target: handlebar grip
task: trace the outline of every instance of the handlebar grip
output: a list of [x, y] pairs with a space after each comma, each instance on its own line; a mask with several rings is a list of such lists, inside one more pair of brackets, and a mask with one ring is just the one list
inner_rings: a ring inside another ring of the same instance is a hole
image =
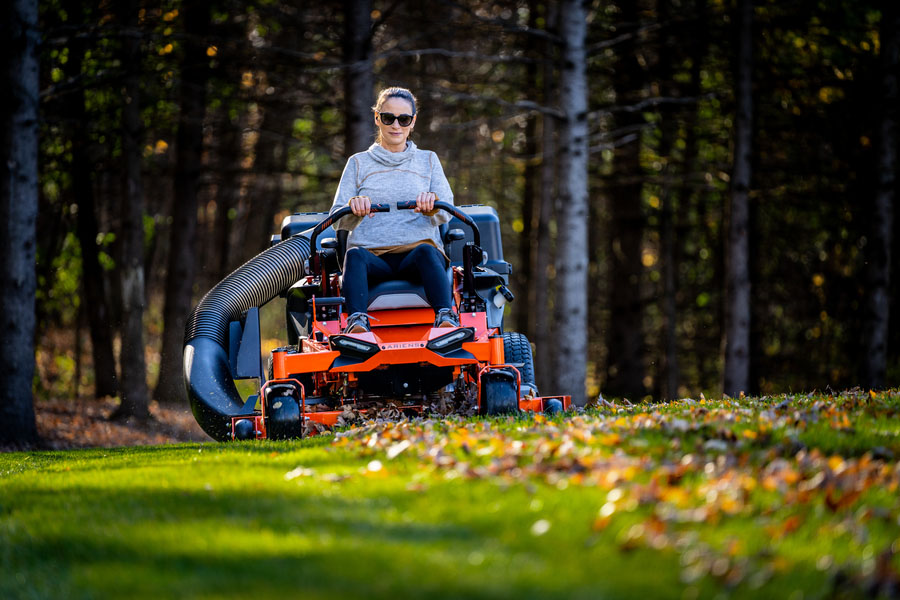
[[[437, 209], [444, 210], [464, 223], [472, 229], [475, 243], [476, 246], [480, 246], [480, 233], [477, 226], [470, 216], [466, 214], [453, 204], [441, 201], [436, 201], [433, 208]], [[416, 201], [397, 201], [397, 209], [412, 209], [416, 207]]]
[[[370, 212], [390, 212], [390, 205], [386, 203], [381, 203], [377, 204], [370, 204]], [[412, 204], [415, 206], [415, 203]]]

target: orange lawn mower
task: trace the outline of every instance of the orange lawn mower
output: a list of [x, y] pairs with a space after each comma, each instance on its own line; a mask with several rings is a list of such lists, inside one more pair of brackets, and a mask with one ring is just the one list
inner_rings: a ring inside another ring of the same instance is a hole
[[[195, 418], [207, 434], [220, 441], [238, 439], [292, 439], [334, 425], [347, 408], [367, 414], [389, 406], [408, 416], [421, 415], [434, 406], [475, 405], [479, 414], [494, 415], [530, 411], [553, 412], [570, 408], [570, 396], [540, 396], [535, 385], [531, 345], [521, 333], [503, 331], [504, 305], [514, 298], [507, 286], [511, 265], [503, 260], [499, 221], [495, 209], [482, 205], [458, 206], [438, 201], [434, 205], [454, 217], [440, 229], [445, 251], [451, 261], [447, 276], [452, 278], [453, 300], [460, 318], [460, 327], [434, 327], [434, 313], [419, 282], [395, 280], [380, 283], [369, 289], [370, 332], [343, 333], [347, 318], [341, 293], [341, 270], [348, 232], [333, 232], [332, 224], [352, 212], [348, 206], [333, 213], [296, 213], [285, 218], [280, 235], [273, 236], [271, 247], [238, 268], [205, 295], [187, 321], [184, 354], [184, 378]], [[268, 370], [262, 367], [259, 308], [277, 297], [285, 298], [288, 345], [272, 350]], [[262, 381], [258, 393], [242, 399], [234, 383], [238, 378]], [[372, 212], [415, 209], [415, 202], [373, 205]]]

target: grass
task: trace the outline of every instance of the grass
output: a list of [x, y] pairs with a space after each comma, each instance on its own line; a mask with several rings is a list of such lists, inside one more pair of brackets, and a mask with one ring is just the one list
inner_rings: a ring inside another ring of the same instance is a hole
[[590, 411], [574, 416], [370, 425], [346, 434], [292, 442], [204, 444], [0, 455], [0, 598], [202, 598], [257, 597], [610, 598], [878, 597], [896, 593], [900, 546], [900, 467], [900, 394], [854, 394], [689, 402]]

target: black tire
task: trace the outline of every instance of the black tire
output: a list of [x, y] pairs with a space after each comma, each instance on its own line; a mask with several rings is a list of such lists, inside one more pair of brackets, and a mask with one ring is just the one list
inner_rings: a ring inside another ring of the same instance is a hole
[[515, 375], [511, 369], [497, 369], [485, 373], [481, 378], [481, 391], [480, 414], [490, 416], [516, 413], [519, 409]]
[[301, 438], [303, 434], [302, 422], [299, 401], [299, 390], [295, 389], [292, 393], [286, 389], [275, 391], [271, 397], [267, 394], [266, 399], [266, 420], [267, 438], [279, 440]]
[[517, 332], [503, 332], [505, 361], [507, 364], [511, 364], [517, 367], [521, 376], [522, 392], [524, 396], [529, 386], [532, 389], [534, 397], [539, 395], [535, 380], [532, 350], [531, 346], [525, 335]]

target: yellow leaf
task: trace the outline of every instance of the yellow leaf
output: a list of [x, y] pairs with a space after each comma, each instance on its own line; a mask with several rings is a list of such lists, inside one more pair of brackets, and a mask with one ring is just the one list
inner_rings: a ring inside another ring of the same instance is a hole
[[845, 470], [846, 464], [842, 457], [836, 455], [829, 458], [828, 465], [831, 470], [837, 474]]
[[729, 497], [726, 497], [721, 501], [720, 506], [721, 510], [727, 514], [735, 514], [741, 511], [741, 504], [734, 499]]
[[610, 446], [619, 444], [621, 441], [621, 437], [617, 434], [613, 433], [608, 435], [602, 436], [599, 440], [600, 444]]
[[689, 496], [683, 488], [676, 486], [667, 486], [660, 491], [660, 498], [662, 501], [670, 503], [680, 507], [686, 505], [689, 500]]

